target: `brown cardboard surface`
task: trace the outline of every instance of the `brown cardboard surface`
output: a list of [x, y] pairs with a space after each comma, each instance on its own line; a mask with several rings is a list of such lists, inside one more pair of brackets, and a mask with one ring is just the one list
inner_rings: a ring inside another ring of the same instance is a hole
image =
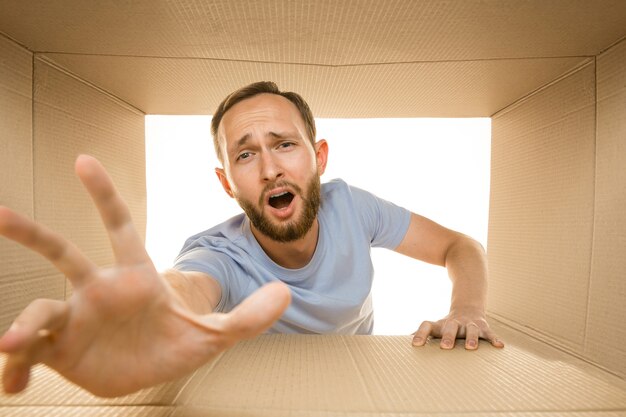
[[[149, 405], [169, 405], [174, 403], [180, 391], [188, 384], [195, 373], [187, 377], [178, 380], [142, 390], [132, 394], [116, 398], [101, 398], [95, 396], [75, 385], [68, 382], [55, 372], [42, 365], [36, 365], [32, 370], [28, 389], [20, 394], [12, 395], [0, 394], [0, 417], [3, 409], [49, 409], [53, 406], [58, 406], [62, 409], [77, 409], [82, 408], [86, 410], [97, 408]], [[0, 369], [4, 367], [5, 355], [0, 355]]]
[[98, 265], [105, 266], [112, 264], [113, 258], [108, 237], [95, 208], [88, 195], [75, 175], [73, 169], [75, 158], [81, 153], [87, 153], [98, 158], [110, 173], [118, 189], [128, 204], [139, 233], [145, 235], [146, 209], [145, 182], [144, 115], [136, 110], [41, 60], [35, 59], [35, 93], [34, 102], [35, 126], [34, 153], [35, 183], [35, 205], [36, 219], [70, 239], [89, 257]]
[[601, 411], [565, 412], [546, 412], [542, 411], [532, 412], [512, 412], [494, 413], [488, 412], [472, 413], [462, 412], [458, 413], [452, 412], [439, 413], [435, 414], [416, 411], [407, 413], [348, 412], [322, 411], [300, 410], [279, 411], [273, 410], [244, 410], [226, 411], [220, 410], [217, 413], [209, 408], [197, 407], [190, 407], [188, 408], [175, 408], [172, 417], [215, 417], [219, 416], [228, 417], [271, 417], [275, 416], [286, 417], [370, 417], [378, 416], [383, 417], [405, 417], [409, 416], [418, 417], [428, 417], [432, 416], [443, 417], [449, 416], [452, 417], [559, 417], [563, 416], [570, 417], [622, 417], [626, 416], [626, 411], [609, 411], [605, 412]]
[[[212, 60], [93, 56], [45, 54], [50, 59], [148, 113], [165, 114], [211, 114], [226, 95], [245, 84], [260, 80], [274, 80], [283, 89], [296, 91], [305, 97], [318, 117], [487, 117], [514, 101], [588, 60], [582, 57], [485, 60], [445, 62], [422, 62], [376, 65], [343, 66], [339, 67], [257, 62], [240, 62]], [[171, 74], [178, 74], [174, 80]]]
[[608, 368], [626, 377], [626, 327], [623, 322], [626, 315], [626, 280], [623, 275], [626, 270], [626, 218], [624, 210], [626, 206], [626, 41], [621, 43], [600, 56], [597, 61], [597, 149], [595, 211], [589, 302], [585, 351], [587, 355]]
[[62, 406], [52, 407], [46, 406], [42, 407], [26, 406], [8, 407], [0, 408], [0, 416], [23, 417], [48, 417], [57, 416], [61, 417], [82, 416], [109, 417], [117, 416], [140, 417], [166, 417], [170, 416], [174, 409], [173, 407], [163, 406], [115, 406], [70, 407]]
[[3, 12], [0, 16], [0, 30], [37, 52], [47, 53], [69, 70], [122, 98], [148, 114], [210, 114], [225, 94], [250, 81], [269, 78], [308, 97], [319, 117], [487, 117], [619, 40], [626, 25], [626, 3], [613, 0], [500, 1], [482, 2], [460, 0], [452, 1], [373, 0], [336, 2], [271, 0], [261, 1], [141, 0], [114, 5], [66, 0], [55, 2], [2, 0]]
[[2, 136], [0, 143], [0, 177], [1, 185], [0, 204], [10, 204], [16, 209], [21, 210], [32, 216], [32, 97], [32, 53], [0, 35], [0, 102], [0, 129]]
[[291, 335], [263, 336], [253, 341], [241, 343], [221, 357], [205, 375], [194, 391], [184, 391], [179, 400], [179, 407], [174, 415], [238, 416], [243, 415], [283, 416], [380, 415], [503, 415], [516, 413], [566, 415], [571, 412], [626, 412], [626, 383], [582, 361], [514, 331], [496, 325], [499, 334], [508, 344], [501, 351], [482, 343], [477, 352], [467, 352], [460, 344], [451, 352], [442, 351], [434, 341], [423, 348], [412, 348], [409, 336], [321, 336]]
[[396, 416], [407, 415], [544, 416], [617, 416], [626, 414], [626, 381], [544, 343], [491, 321], [498, 334], [507, 344], [504, 349], [496, 349], [483, 342], [477, 352], [467, 352], [459, 342], [453, 351], [442, 351], [434, 340], [421, 349], [410, 346], [410, 336], [342, 336], [280, 335], [264, 336], [238, 344], [215, 361], [198, 370], [189, 382], [181, 381], [117, 399], [98, 399], [66, 382], [46, 368], [39, 366], [35, 370], [31, 387], [25, 393], [13, 396], [0, 395], [0, 413], [44, 409], [54, 403], [60, 406], [49, 409], [60, 415], [61, 411], [90, 415], [91, 410], [106, 412], [116, 405], [120, 415], [133, 415], [141, 409], [128, 405], [172, 406], [173, 416], [344, 416], [375, 415]]
[[[33, 192], [32, 87], [32, 53], [0, 35], [0, 133], [0, 205], [5, 205], [28, 216], [33, 217]], [[62, 299], [64, 295], [64, 285], [63, 281], [47, 279], [47, 264], [39, 257], [0, 237], [0, 332], [4, 332], [16, 316], [32, 299], [43, 297]]]
[[593, 56], [622, 37], [626, 26], [626, 5], [621, 0], [577, 0], [475, 1], [353, 0], [334, 2], [273, 0], [260, 2], [248, 0], [216, 0], [209, 2], [198, 0], [137, 0], [120, 4], [83, 2], [79, 0], [32, 1], [2, 0], [0, 29], [35, 52], [58, 52], [71, 54], [214, 59], [259, 62], [303, 63], [317, 65], [346, 65], [399, 62], [473, 60], [538, 57]]
[[490, 217], [488, 251], [490, 278], [489, 312], [546, 335], [578, 352], [582, 351], [585, 334], [592, 238], [595, 155], [595, 65], [590, 64], [498, 114], [493, 118]]

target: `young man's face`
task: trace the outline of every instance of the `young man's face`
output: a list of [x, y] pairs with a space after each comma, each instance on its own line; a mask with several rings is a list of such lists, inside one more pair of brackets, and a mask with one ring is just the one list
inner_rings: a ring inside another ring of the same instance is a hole
[[218, 130], [223, 156], [224, 169], [215, 169], [226, 192], [237, 200], [250, 219], [253, 227], [266, 236], [276, 241], [287, 242], [302, 238], [314, 223], [320, 202], [320, 177], [325, 168], [327, 153], [326, 141], [321, 140], [313, 146], [308, 138], [303, 120], [295, 105], [282, 96], [271, 94], [261, 94], [236, 104], [224, 114]]

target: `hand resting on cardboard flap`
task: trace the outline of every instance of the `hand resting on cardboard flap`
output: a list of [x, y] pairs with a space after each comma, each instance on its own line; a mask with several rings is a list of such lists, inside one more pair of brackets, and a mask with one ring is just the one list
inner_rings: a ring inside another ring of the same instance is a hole
[[415, 333], [411, 343], [415, 346], [424, 346], [429, 337], [441, 338], [440, 345], [442, 349], [453, 349], [456, 339], [465, 339], [465, 349], [474, 350], [478, 348], [479, 339], [485, 339], [495, 347], [501, 348], [505, 345], [496, 336], [487, 323], [485, 311], [488, 272], [486, 255], [483, 247], [475, 240], [467, 236], [444, 227], [420, 215], [412, 213], [409, 228], [404, 238], [395, 251], [422, 261], [445, 267], [453, 284], [450, 312], [445, 318], [434, 322], [428, 321], [423, 322]]

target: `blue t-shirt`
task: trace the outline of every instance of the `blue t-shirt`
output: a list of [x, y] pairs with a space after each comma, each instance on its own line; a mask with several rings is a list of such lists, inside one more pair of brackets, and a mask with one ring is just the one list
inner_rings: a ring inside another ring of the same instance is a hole
[[287, 269], [273, 262], [262, 249], [251, 232], [248, 218], [242, 213], [217, 226], [188, 238], [173, 267], [182, 271], [197, 271], [209, 274], [221, 284], [222, 298], [214, 311], [228, 312], [264, 284], [277, 280], [284, 282], [291, 290], [292, 302], [284, 314], [268, 332], [273, 333], [318, 333], [371, 334], [373, 326], [373, 312], [371, 292], [374, 271], [370, 255], [370, 247], [396, 248], [405, 236], [410, 220], [410, 212], [360, 189], [350, 186], [340, 179], [322, 184], [322, 202], [318, 213], [319, 235], [315, 253], [307, 265], [299, 269]]

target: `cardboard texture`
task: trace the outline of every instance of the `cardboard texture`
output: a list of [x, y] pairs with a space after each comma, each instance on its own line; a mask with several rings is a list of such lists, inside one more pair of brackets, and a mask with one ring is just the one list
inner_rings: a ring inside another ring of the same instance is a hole
[[624, 199], [624, 156], [626, 120], [624, 116], [624, 69], [626, 65], [626, 42], [622, 41], [597, 59], [597, 72], [592, 64], [586, 66], [494, 116], [492, 128], [492, 182], [489, 235], [490, 297], [490, 314], [534, 336], [550, 338], [553, 342], [623, 377], [626, 373], [626, 334], [623, 323], [626, 288], [622, 274], [625, 225], [620, 207]]
[[268, 78], [305, 95], [319, 117], [488, 117], [509, 104], [597, 54], [621, 38], [626, 24], [626, 2], [611, 0], [594, 1], [580, 0], [527, 0], [523, 2], [376, 0], [335, 2], [271, 0], [263, 1], [142, 0], [125, 3], [123, 7], [106, 2], [86, 5], [72, 0], [50, 2], [42, 1], [1, 0], [0, 30], [35, 51], [49, 56], [64, 67], [150, 114], [211, 114], [224, 96], [245, 83]]
[[[522, 96], [586, 61], [588, 58], [575, 57], [522, 60], [512, 59], [476, 61], [390, 63], [383, 65], [316, 66], [296, 64], [187, 59], [149, 59], [132, 57], [83, 56], [48, 53], [47, 57], [148, 113], [159, 114], [210, 114], [227, 94], [245, 84], [262, 79], [274, 80], [283, 88], [298, 92], [307, 98], [317, 117], [487, 117]], [[321, 85], [311, 80], [330, 80]], [[513, 73], [526, 75], [512, 80]], [[176, 73], [181, 76], [172, 80], [171, 73]], [[364, 83], [369, 84], [367, 89], [362, 88]]]
[[595, 66], [590, 64], [500, 113], [492, 118], [492, 155], [490, 215], [488, 249], [490, 275], [489, 312], [544, 333], [577, 350], [581, 350], [585, 332], [594, 212], [595, 110]]
[[11, 407], [10, 409], [0, 410], [0, 415], [3, 415], [3, 411], [11, 412], [7, 415], [18, 417], [38, 417], [61, 416], [65, 417], [80, 416], [111, 417], [123, 415], [130, 417], [167, 417], [171, 415], [174, 407], [164, 406], [138, 406], [118, 407], [114, 406], [108, 407], [93, 406], [87, 407], [67, 407], [63, 406], [51, 407], [26, 407]]
[[[0, 46], [3, 58], [2, 73], [2, 112], [0, 118], [7, 134], [2, 142], [2, 203], [32, 217], [73, 240], [91, 259], [103, 266], [112, 263], [112, 255], [105, 231], [95, 210], [73, 173], [73, 161], [81, 151], [98, 157], [108, 168], [129, 205], [139, 232], [145, 235], [145, 189], [144, 118], [142, 113], [39, 59], [33, 60], [33, 54], [10, 40], [0, 37]], [[2, 303], [0, 307], [0, 330], [4, 331], [29, 302], [37, 298], [64, 299], [70, 292], [63, 277], [41, 258], [3, 239], [0, 243], [2, 266], [0, 285], [2, 292]]]
[[[0, 415], [11, 414], [10, 410], [23, 409], [34, 407], [49, 409], [55, 406], [66, 407], [70, 409], [85, 407], [101, 408], [135, 406], [160, 406], [173, 404], [185, 386], [189, 384], [191, 378], [200, 371], [193, 373], [187, 377], [154, 387], [142, 390], [132, 394], [116, 398], [99, 398], [73, 384], [69, 383], [56, 373], [44, 366], [38, 364], [31, 372], [31, 388], [21, 395], [10, 395], [0, 394]], [[4, 367], [5, 357], [1, 356], [0, 362]]]
[[[626, 416], [626, 280], [626, 221], [624, 217], [626, 169], [626, 2], [620, 0], [436, 1], [384, 0], [333, 2], [273, 0], [263, 1], [138, 0], [131, 2], [30, 1], [0, 0], [0, 202], [27, 214], [71, 238], [90, 257], [103, 266], [113, 262], [102, 225], [71, 169], [77, 153], [89, 153], [102, 160], [129, 204], [140, 233], [145, 233], [144, 113], [211, 114], [224, 95], [248, 82], [269, 78], [305, 96], [318, 117], [492, 116], [492, 176], [488, 251], [490, 271], [489, 317], [508, 346], [500, 351], [482, 344], [478, 352], [442, 352], [434, 341], [421, 350], [410, 347], [409, 337], [265, 336], [241, 344], [186, 378], [116, 399], [99, 399], [72, 385], [41, 365], [35, 368], [31, 388], [19, 396], [0, 395], [0, 415], [315, 416], [429, 415], [498, 416]], [[39, 297], [62, 299], [72, 293], [61, 277], [41, 259], [0, 239], [0, 332], [4, 330], [28, 302]]]
[[[623, 36], [625, 5], [620, 1], [553, 0], [548, 4], [540, 0], [517, 2], [450, 1], [368, 0], [322, 3], [311, 0], [295, 2], [276, 0], [260, 2], [248, 0], [217, 0], [209, 2], [198, 0], [138, 0], [116, 7], [110, 2], [87, 4], [71, 0], [45, 1], [1, 0], [3, 12], [0, 22], [3, 31], [32, 50], [44, 52], [178, 58], [182, 57], [265, 62], [269, 61], [327, 65], [351, 65], [395, 62], [464, 60], [595, 55]], [[270, 22], [282, 23], [268, 28]]]
[[[33, 53], [0, 36], [0, 131], [2, 135], [0, 142], [0, 203], [19, 211], [32, 218], [34, 214], [33, 191], [32, 91], [32, 67]], [[42, 297], [64, 299], [64, 283], [60, 280], [49, 280], [46, 274], [48, 265], [36, 255], [24, 250], [2, 238], [0, 242], [0, 317], [0, 332], [4, 332], [19, 312], [23, 310], [32, 299]]]
[[[113, 264], [113, 256], [108, 237], [97, 211], [75, 174], [73, 168], [76, 157], [83, 152], [99, 158], [115, 181], [116, 186], [127, 202], [139, 233], [144, 237], [146, 220], [145, 176], [144, 115], [136, 110], [42, 60], [35, 59], [35, 92], [34, 103], [35, 121], [34, 125], [35, 205], [37, 219], [70, 239], [91, 259], [98, 265], [107, 266]], [[53, 276], [58, 275], [52, 269]]]
[[626, 218], [623, 211], [626, 204], [626, 41], [621, 43], [597, 58], [597, 147], [596, 180], [593, 252], [589, 292], [589, 308], [587, 320], [587, 336], [585, 342], [585, 355], [624, 376], [626, 375], [626, 327], [623, 322], [626, 315], [626, 280], [623, 275], [626, 268]]
[[[46, 409], [53, 415], [96, 411], [105, 414], [114, 407], [133, 416], [145, 409], [173, 416], [351, 416], [374, 415], [398, 416], [415, 415], [490, 415], [495, 416], [516, 415], [626, 415], [626, 382], [566, 353], [495, 323], [496, 331], [509, 342], [504, 350], [491, 349], [484, 341], [477, 352], [466, 352], [460, 343], [453, 351], [442, 352], [437, 343], [430, 343], [422, 349], [410, 346], [410, 336], [350, 336], [272, 335], [241, 343], [214, 361], [199, 369], [187, 385], [169, 386], [160, 404], [173, 404], [171, 408], [159, 407], [157, 396], [137, 394], [112, 400], [97, 399], [86, 394], [43, 367], [38, 367], [34, 377], [39, 387], [46, 378], [57, 387], [56, 396], [44, 395], [40, 388], [16, 397], [1, 397], [6, 415], [19, 415], [35, 408]], [[163, 393], [167, 385], [153, 391]], [[56, 401], [61, 407], [49, 408]], [[174, 399], [174, 390], [180, 391]]]
[[[468, 352], [459, 344], [452, 352], [442, 352], [437, 343], [430, 343], [423, 349], [411, 347], [410, 336], [329, 336], [291, 335], [263, 336], [254, 341], [241, 343], [214, 363], [194, 390], [184, 391], [179, 399], [180, 405], [175, 415], [235, 416], [240, 415], [282, 416], [287, 415], [319, 416], [324, 415], [456, 415], [492, 413], [533, 412], [564, 413], [590, 410], [605, 411], [626, 410], [626, 383], [619, 378], [607, 376], [593, 367], [551, 347], [502, 328], [497, 329], [510, 342], [504, 350], [490, 349], [485, 342], [477, 352]], [[233, 373], [232, 368], [245, 369], [243, 373]]]

